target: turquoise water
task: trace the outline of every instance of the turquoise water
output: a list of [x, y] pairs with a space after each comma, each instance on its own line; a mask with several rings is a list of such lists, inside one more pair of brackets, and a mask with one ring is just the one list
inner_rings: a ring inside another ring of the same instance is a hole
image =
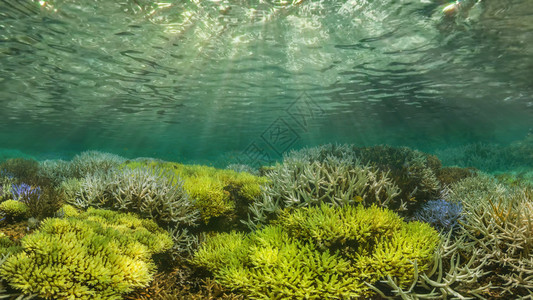
[[362, 146], [378, 144], [404, 145], [431, 152], [475, 143], [508, 145], [526, 139], [532, 129], [533, 101], [533, 2], [526, 0], [501, 1], [489, 0], [479, 1], [463, 0], [456, 15], [446, 16], [442, 10], [446, 1], [392, 0], [366, 1], [133, 1], [21, 1], [5, 0], [0, 2], [0, 142], [6, 153], [17, 151], [40, 158], [69, 158], [83, 150], [94, 149], [130, 157], [149, 156], [178, 161], [194, 161], [218, 165], [259, 152], [274, 159], [289, 149], [328, 143], [350, 143]]

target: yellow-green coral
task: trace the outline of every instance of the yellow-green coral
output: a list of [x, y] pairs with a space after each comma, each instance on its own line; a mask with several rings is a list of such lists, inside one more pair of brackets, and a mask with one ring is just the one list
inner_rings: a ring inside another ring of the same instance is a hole
[[5, 255], [9, 255], [10, 254], [15, 253], [21, 250], [20, 246], [16, 244], [8, 237], [2, 232], [0, 232], [0, 258]]
[[76, 217], [80, 215], [80, 211], [71, 205], [66, 204], [62, 206], [58, 212], [58, 214], [63, 216], [66, 217]]
[[250, 202], [261, 194], [260, 185], [266, 183], [266, 179], [244, 172], [236, 172], [232, 170], [224, 170], [202, 165], [187, 165], [169, 162], [151, 161], [147, 162], [128, 162], [125, 166], [132, 169], [144, 167], [151, 167], [158, 168], [176, 176], [174, 180], [178, 178], [183, 181], [183, 186], [185, 190], [192, 198], [196, 200], [195, 205], [200, 211], [203, 220], [207, 223], [211, 218], [226, 214], [234, 210], [236, 201], [235, 197], [242, 197], [246, 202]]
[[155, 267], [151, 260], [151, 255], [165, 251], [171, 247], [172, 243], [171, 237], [151, 220], [142, 220], [131, 214], [123, 214], [115, 212], [90, 208], [87, 212], [83, 213], [76, 217], [45, 219], [38, 231], [22, 239], [22, 251], [11, 256], [0, 266], [0, 276], [13, 287], [25, 293], [34, 293], [45, 299], [122, 299], [121, 295], [131, 291], [135, 288], [147, 286], [152, 279]]
[[352, 269], [348, 260], [341, 258], [338, 254], [317, 250], [315, 246], [289, 237], [287, 233], [280, 226], [272, 225], [266, 227], [247, 236], [236, 233], [223, 233], [210, 238], [204, 243], [195, 257], [193, 262], [207, 268], [214, 273], [217, 281], [229, 289], [242, 291], [250, 299], [344, 299], [361, 297], [367, 293], [367, 289], [357, 276], [353, 276]]
[[411, 284], [414, 278], [416, 261], [418, 271], [422, 272], [428, 269], [439, 241], [438, 233], [427, 224], [418, 222], [406, 223], [392, 211], [374, 206], [367, 208], [361, 206], [332, 207], [324, 204], [319, 207], [300, 208], [292, 211], [285, 210], [275, 224], [266, 226], [259, 230], [247, 235], [236, 233], [225, 233], [209, 237], [196, 254], [193, 261], [196, 265], [202, 266], [213, 272], [217, 281], [227, 288], [243, 292], [251, 299], [351, 299], [368, 297], [373, 293], [365, 283], [374, 284], [391, 276], [402, 286]]
[[382, 236], [390, 237], [396, 231], [401, 227], [403, 222], [399, 216], [390, 210], [379, 208], [374, 205], [369, 208], [365, 208], [361, 205], [356, 207], [348, 205], [343, 207], [333, 207], [323, 203], [320, 207], [311, 207], [303, 209], [287, 210], [282, 211], [277, 222], [279, 223], [290, 232], [292, 236], [303, 239], [307, 239], [318, 245], [330, 247], [334, 244], [344, 244], [357, 242], [361, 244], [371, 238], [378, 238]]
[[353, 261], [359, 274], [369, 283], [374, 283], [382, 279], [386, 279], [387, 274], [397, 279], [402, 286], [411, 283], [414, 271], [413, 262], [417, 261], [419, 272], [427, 269], [439, 241], [438, 233], [429, 224], [417, 222], [406, 223], [395, 213], [390, 210], [373, 206], [369, 208], [348, 206], [340, 207], [332, 207], [324, 204], [319, 207], [312, 207], [294, 210], [293, 212], [284, 211], [277, 222], [289, 231], [290, 235], [298, 238], [307, 240], [324, 248], [341, 248], [345, 256]]
[[370, 283], [374, 284], [379, 280], [385, 279], [389, 276], [397, 281], [401, 288], [411, 284], [414, 278], [414, 262], [416, 261], [418, 268], [418, 272], [426, 271], [433, 258], [433, 255], [439, 242], [439, 238], [437, 232], [426, 223], [416, 222], [413, 222], [403, 225], [400, 229], [393, 233], [392, 237], [381, 237], [370, 252], [356, 253], [356, 268], [358, 272], [366, 276], [365, 280]]
[[0, 204], [0, 215], [7, 218], [8, 219], [12, 220], [21, 219], [29, 216], [29, 207], [24, 203], [19, 201], [13, 200], [7, 200], [1, 203]]

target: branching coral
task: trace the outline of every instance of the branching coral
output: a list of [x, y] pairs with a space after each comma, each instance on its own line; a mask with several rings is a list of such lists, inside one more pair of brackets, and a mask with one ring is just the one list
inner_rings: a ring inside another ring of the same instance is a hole
[[210, 237], [200, 247], [193, 260], [195, 264], [204, 267], [213, 272], [217, 281], [227, 288], [240, 291], [253, 299], [293, 298], [298, 299], [353, 299], [367, 297], [374, 293], [364, 283], [374, 283], [389, 276], [398, 280], [401, 286], [409, 285], [415, 278], [415, 268], [412, 262], [417, 262], [421, 272], [428, 269], [439, 239], [437, 232], [428, 225], [419, 222], [405, 223], [395, 212], [374, 206], [369, 208], [348, 206], [334, 207], [323, 204], [319, 207], [298, 208], [291, 211], [285, 209], [275, 224], [268, 225], [248, 235], [233, 232], [220, 234]]
[[290, 235], [308, 240], [322, 248], [337, 249], [342, 249], [342, 254], [354, 261], [357, 272], [361, 278], [368, 282], [374, 282], [389, 275], [397, 278], [401, 285], [411, 283], [413, 275], [412, 261], [418, 261], [420, 271], [426, 270], [438, 243], [438, 233], [425, 223], [416, 222], [406, 223], [396, 214], [392, 211], [374, 206], [369, 208], [348, 206], [336, 208], [324, 204], [319, 207], [311, 207], [283, 213], [277, 222], [289, 231]]
[[4, 176], [8, 176], [14, 178], [18, 182], [24, 182], [28, 183], [35, 184], [39, 183], [39, 179], [38, 175], [39, 165], [37, 161], [33, 159], [17, 158], [13, 158], [5, 161], [0, 164], [0, 171]]
[[321, 203], [327, 203], [331, 205], [340, 206], [349, 204], [360, 203], [367, 205], [374, 203], [384, 207], [393, 206], [399, 208], [403, 205], [394, 202], [395, 197], [399, 194], [399, 189], [391, 182], [386, 173], [381, 172], [367, 166], [353, 165], [351, 160], [345, 160], [333, 157], [327, 157], [322, 162], [316, 161], [311, 162], [306, 159], [286, 158], [283, 164], [278, 165], [266, 175], [270, 182], [263, 187], [263, 197], [254, 202], [250, 209], [251, 213], [250, 220], [246, 223], [252, 228], [265, 223], [281, 210], [286, 207], [301, 207], [317, 205]]
[[237, 233], [223, 233], [208, 239], [201, 247], [194, 260], [195, 263], [206, 268], [215, 273], [216, 280], [229, 289], [242, 291], [249, 299], [324, 299], [355, 298], [364, 295], [363, 285], [356, 276], [351, 276], [350, 262], [335, 254], [319, 251], [312, 245], [290, 238], [280, 226], [267, 226], [261, 230], [253, 233], [246, 237]]
[[153, 221], [139, 219], [133, 215], [101, 210], [90, 209], [85, 213], [65, 219], [46, 219], [38, 231], [23, 238], [21, 251], [9, 257], [0, 267], [0, 276], [12, 286], [26, 294], [35, 293], [46, 299], [121, 299], [121, 295], [131, 291], [136, 287], [146, 286], [151, 281], [155, 268], [151, 260], [151, 255], [169, 249], [172, 243], [170, 236], [159, 228]]
[[388, 177], [401, 189], [398, 199], [399, 203], [404, 202], [409, 206], [417, 206], [418, 202], [431, 199], [438, 195], [440, 184], [436, 177], [436, 172], [440, 169], [441, 165], [439, 159], [435, 156], [405, 147], [376, 146], [372, 147], [358, 147], [354, 145], [337, 145], [329, 144], [311, 148], [307, 148], [297, 151], [293, 151], [286, 156], [285, 160], [294, 158], [300, 160], [305, 160], [311, 163], [316, 161], [321, 162], [331, 157], [335, 157], [353, 165], [369, 165], [375, 167], [379, 170], [388, 173]]
[[91, 174], [99, 173], [101, 172], [106, 173], [111, 171], [115, 168], [126, 161], [126, 159], [117, 155], [96, 151], [87, 151], [79, 154], [74, 157], [70, 163], [70, 167], [71, 177], [81, 178]]
[[152, 218], [158, 222], [163, 223], [185, 224], [194, 225], [198, 218], [198, 213], [188, 195], [183, 189], [181, 182], [161, 169], [144, 167], [134, 169], [124, 168], [111, 173], [97, 173], [87, 176], [80, 181], [72, 180], [65, 182], [62, 187], [69, 198], [69, 202], [79, 208], [94, 207], [105, 207], [125, 211], [138, 212], [141, 216]]
[[414, 213], [413, 219], [431, 224], [435, 228], [440, 231], [448, 231], [460, 229], [459, 228], [458, 220], [460, 220], [462, 211], [462, 204], [446, 201], [442, 199], [436, 200], [430, 200]]
[[511, 187], [500, 184], [491, 177], [485, 175], [476, 177], [467, 178], [451, 186], [449, 197], [450, 201], [461, 202], [464, 208], [464, 220], [460, 222], [463, 226], [459, 233], [466, 241], [465, 246], [458, 250], [463, 257], [475, 257], [475, 265], [480, 267], [482, 271], [486, 273], [490, 272], [494, 273], [492, 280], [494, 285], [494, 278], [498, 281], [492, 291], [501, 295], [527, 295], [533, 293], [533, 275], [530, 270], [533, 266], [531, 262], [533, 255], [533, 193], [530, 188]]
[[112, 178], [110, 188], [112, 199], [114, 199], [113, 207], [120, 210], [139, 212], [142, 216], [152, 218], [157, 221], [169, 223], [180, 224], [194, 225], [198, 218], [198, 213], [188, 195], [183, 188], [179, 178], [173, 179], [166, 171], [159, 169], [134, 169], [124, 168], [120, 172], [116, 172]]
[[228, 216], [234, 214], [236, 210], [241, 210], [240, 206], [248, 207], [246, 206], [261, 194], [260, 185], [266, 182], [266, 178], [255, 176], [245, 172], [236, 172], [232, 170], [222, 170], [207, 166], [193, 165], [186, 165], [168, 162], [154, 161], [145, 161], [143, 162], [130, 162], [126, 164], [126, 168], [133, 169], [149, 167], [163, 169], [172, 181], [179, 177], [183, 182], [183, 187], [187, 192], [195, 201], [195, 205], [200, 211], [202, 220], [206, 223], [212, 218], [222, 216]]
[[45, 178], [48, 178], [53, 186], [59, 186], [63, 181], [67, 180], [75, 175], [72, 167], [70, 162], [62, 160], [45, 160], [39, 162], [39, 175]]

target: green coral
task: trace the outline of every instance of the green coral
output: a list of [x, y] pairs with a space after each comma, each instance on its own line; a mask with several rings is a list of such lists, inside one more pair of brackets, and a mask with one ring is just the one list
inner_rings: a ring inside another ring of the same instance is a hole
[[90, 208], [87, 212], [81, 214], [76, 217], [46, 219], [42, 223], [40, 229], [34, 233], [23, 238], [21, 251], [10, 256], [0, 267], [0, 276], [14, 288], [26, 294], [34, 293], [45, 299], [122, 299], [121, 295], [137, 288], [147, 286], [152, 279], [155, 269], [151, 256], [169, 249], [172, 245], [172, 238], [151, 220], [140, 219], [131, 214], [123, 214], [115, 212]]
[[237, 233], [223, 233], [210, 238], [203, 244], [193, 260], [196, 264], [207, 268], [214, 273], [217, 281], [227, 288], [241, 291], [251, 299], [344, 299], [364, 296], [366, 289], [363, 284], [356, 276], [352, 276], [352, 270], [349, 261], [327, 251], [319, 251], [312, 245], [289, 237], [287, 233], [279, 226], [268, 226], [247, 236]]
[[342, 254], [354, 261], [359, 274], [364, 274], [365, 281], [372, 283], [390, 276], [398, 279], [402, 286], [412, 283], [414, 271], [413, 261], [417, 261], [419, 271], [427, 270], [439, 241], [438, 233], [427, 224], [418, 222], [406, 223], [395, 213], [390, 210], [373, 206], [368, 208], [348, 206], [337, 208], [323, 204], [319, 207], [311, 207], [282, 213], [277, 222], [289, 231], [290, 235], [310, 242], [326, 249], [342, 249]]
[[428, 270], [439, 241], [438, 233], [427, 224], [417, 222], [407, 223], [392, 211], [374, 206], [369, 208], [348, 206], [335, 207], [324, 204], [318, 207], [309, 207], [283, 211], [275, 223], [264, 227], [247, 235], [240, 233], [223, 233], [209, 237], [200, 247], [193, 260], [196, 265], [204, 267], [213, 272], [217, 281], [227, 288], [240, 291], [252, 299], [348, 299], [368, 297], [373, 293], [365, 283], [374, 284], [390, 276], [398, 280], [402, 287], [414, 282], [416, 262], [418, 272]]
[[379, 238], [383, 236], [389, 237], [402, 226], [403, 221], [397, 214], [389, 210], [372, 206], [369, 209], [362, 206], [345, 206], [336, 208], [323, 204], [321, 206], [302, 209], [290, 210], [286, 209], [280, 214], [279, 219], [275, 222], [280, 224], [296, 238], [308, 240], [322, 247], [336, 247], [344, 245], [366, 244], [368, 239], [373, 238]]
[[0, 204], [0, 215], [4, 217], [9, 220], [18, 220], [29, 217], [30, 213], [30, 208], [24, 203], [19, 201], [13, 200], [6, 200]]

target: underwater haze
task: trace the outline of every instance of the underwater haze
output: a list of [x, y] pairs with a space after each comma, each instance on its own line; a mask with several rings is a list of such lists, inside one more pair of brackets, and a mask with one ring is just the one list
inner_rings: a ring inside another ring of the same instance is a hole
[[1, 0], [0, 8], [0, 144], [6, 153], [15, 152], [41, 158], [71, 157], [78, 152], [92, 149], [132, 157], [150, 156], [175, 161], [192, 161], [220, 165], [236, 160], [274, 160], [290, 149], [329, 143], [347, 143], [363, 146], [379, 144], [403, 145], [434, 153], [447, 148], [457, 149], [466, 145], [497, 145], [504, 147], [513, 143], [531, 143], [533, 107], [533, 2], [529, 0], [461, 0], [453, 12], [442, 11], [448, 2], [440, 0], [304, 0], [282, 1], [263, 0], [177, 1], [122, 0], [118, 1], [70, 0]]

